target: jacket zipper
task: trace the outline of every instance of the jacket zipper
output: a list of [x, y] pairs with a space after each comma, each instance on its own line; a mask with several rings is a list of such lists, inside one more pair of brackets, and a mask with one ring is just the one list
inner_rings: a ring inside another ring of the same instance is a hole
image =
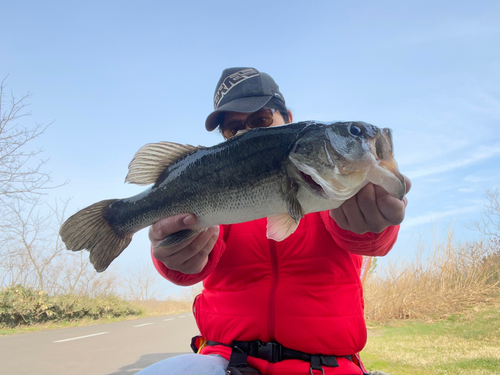
[[269, 244], [271, 260], [272, 272], [272, 283], [269, 298], [268, 326], [268, 330], [269, 336], [271, 341], [275, 341], [275, 318], [276, 292], [279, 279], [278, 256], [277, 258], [276, 242], [273, 240], [269, 240]]

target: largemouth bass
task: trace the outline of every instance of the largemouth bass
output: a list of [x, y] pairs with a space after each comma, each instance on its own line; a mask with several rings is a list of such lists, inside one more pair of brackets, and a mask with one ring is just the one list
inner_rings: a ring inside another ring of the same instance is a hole
[[166, 217], [184, 213], [193, 213], [198, 219], [196, 228], [180, 231], [169, 236], [158, 246], [172, 246], [192, 237], [205, 228], [213, 225], [239, 223], [267, 217], [267, 238], [280, 241], [293, 234], [304, 214], [336, 208], [370, 182], [381, 186], [390, 194], [400, 199], [405, 196], [405, 183], [393, 156], [392, 134], [390, 129], [384, 129], [362, 122], [337, 122], [333, 123], [302, 122], [276, 127], [251, 129], [212, 147], [197, 147], [167, 142], [145, 145], [137, 152], [129, 166], [126, 182], [144, 185], [154, 184], [146, 190], [130, 198], [105, 200], [83, 209], [67, 219], [59, 231], [67, 249], [75, 251], [86, 249], [90, 252], [90, 261], [98, 272], [102, 272], [131, 242], [134, 233]]

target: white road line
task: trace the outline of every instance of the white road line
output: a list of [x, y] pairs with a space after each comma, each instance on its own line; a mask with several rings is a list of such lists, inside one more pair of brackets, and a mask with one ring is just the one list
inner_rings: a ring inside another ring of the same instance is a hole
[[89, 335], [77, 337], [66, 339], [54, 341], [54, 343], [66, 342], [69, 341], [81, 339], [91, 337], [106, 334], [110, 332], [100, 332], [102, 333], [97, 333]]
[[134, 326], [134, 328], [139, 327], [150, 325], [155, 324], [153, 323], [144, 323], [146, 324], [142, 324]]
[[187, 316], [179, 316], [179, 318], [185, 318]]
[[167, 319], [163, 320], [165, 321], [170, 321], [175, 319], [173, 318], [169, 318]]

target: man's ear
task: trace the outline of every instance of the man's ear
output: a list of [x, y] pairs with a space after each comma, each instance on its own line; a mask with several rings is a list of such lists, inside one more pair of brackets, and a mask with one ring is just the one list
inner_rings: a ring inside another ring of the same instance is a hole
[[289, 110], [288, 109], [289, 123], [293, 123], [293, 116], [291, 111]]

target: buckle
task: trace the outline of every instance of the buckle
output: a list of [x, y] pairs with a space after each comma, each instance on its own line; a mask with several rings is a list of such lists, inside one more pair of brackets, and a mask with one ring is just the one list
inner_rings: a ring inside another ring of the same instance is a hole
[[282, 359], [282, 348], [281, 344], [269, 342], [270, 343], [264, 343], [258, 340], [257, 345], [257, 349], [258, 357], [272, 363], [280, 362]]

